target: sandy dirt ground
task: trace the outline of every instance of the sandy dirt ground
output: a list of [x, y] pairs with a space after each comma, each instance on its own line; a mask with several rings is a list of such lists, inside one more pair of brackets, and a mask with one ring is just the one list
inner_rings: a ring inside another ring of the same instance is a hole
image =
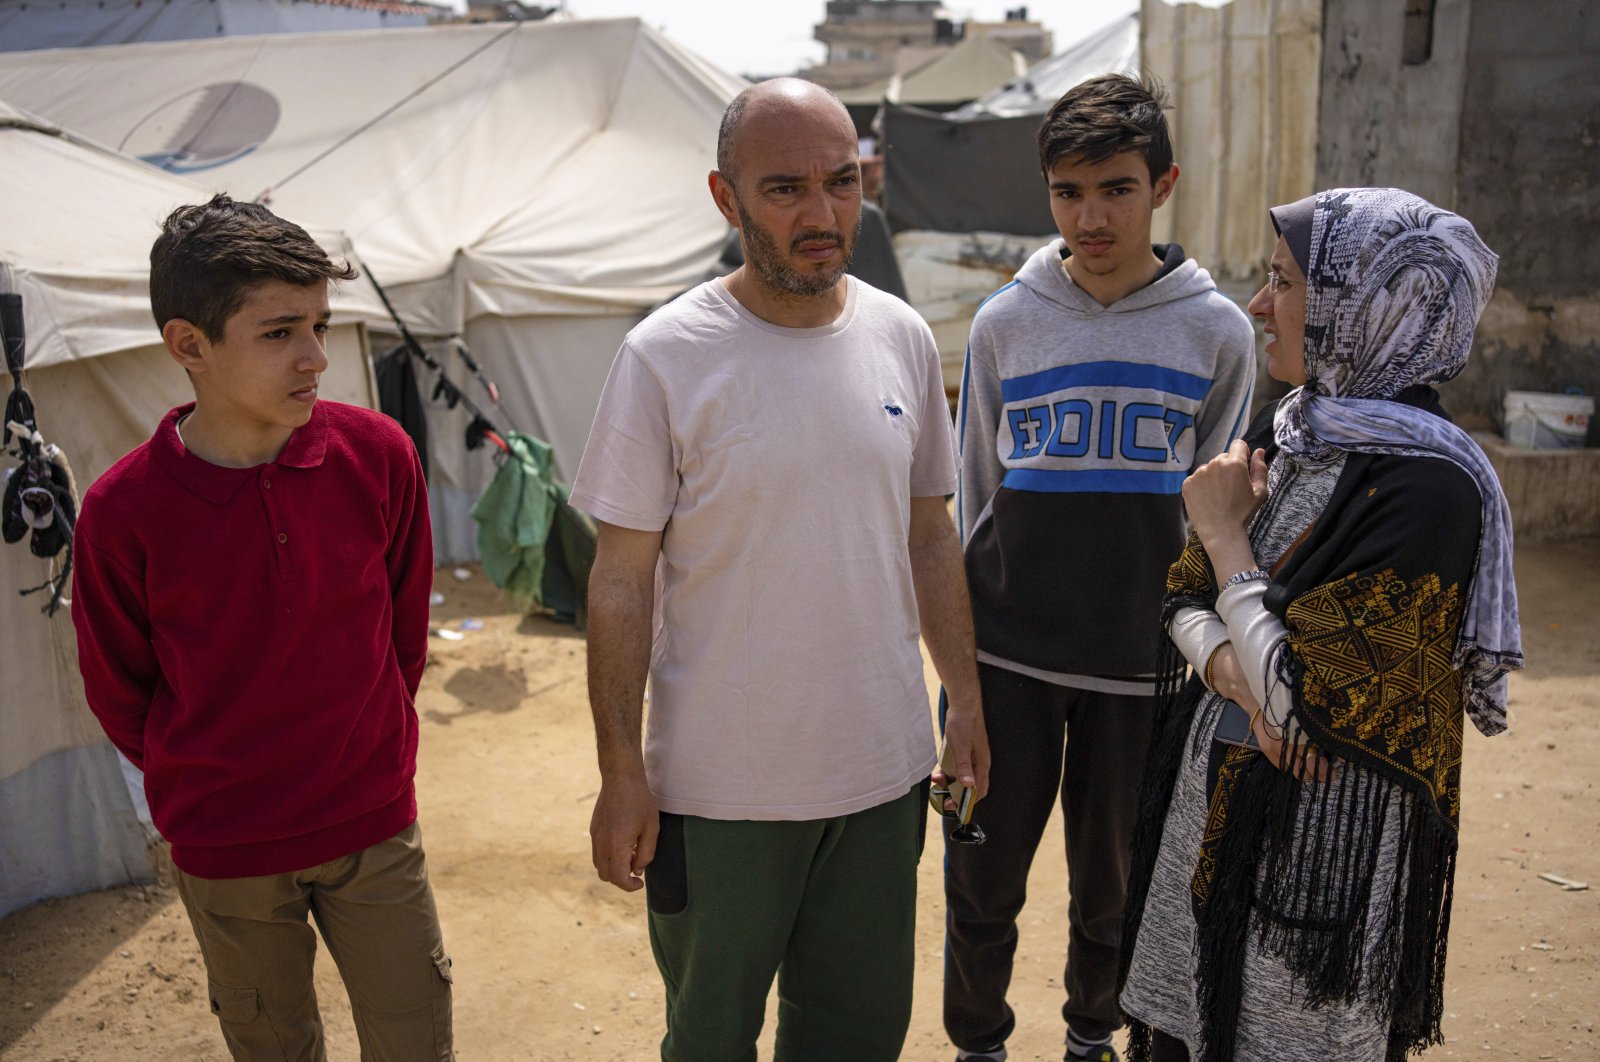
[[[479, 572], [463, 583], [442, 570], [437, 584], [448, 600], [434, 612], [439, 625], [457, 630], [468, 617], [484, 622], [457, 642], [436, 638], [422, 691], [421, 819], [448, 945], [454, 957], [457, 1054], [464, 1062], [515, 1060], [646, 1060], [655, 1056], [662, 1027], [661, 990], [648, 947], [641, 894], [626, 895], [598, 881], [590, 866], [586, 824], [598, 785], [584, 687], [585, 643], [571, 629], [513, 614]], [[1512, 683], [1513, 729], [1491, 742], [1468, 729], [1463, 843], [1447, 987], [1446, 1044], [1426, 1052], [1427, 1059], [1600, 1060], [1600, 975], [1600, 793], [1600, 624], [1594, 602], [1600, 583], [1600, 540], [1518, 550], [1518, 570], [1529, 669]], [[0, 920], [0, 1057], [11, 1062], [182, 1062], [227, 1059], [205, 999], [205, 974], [175, 891], [157, 884], [49, 901]], [[1021, 1024], [1010, 1045], [1014, 1060], [1060, 1059], [1066, 882], [1058, 842], [1047, 842], [1033, 872], [1012, 996]], [[939, 1026], [943, 905], [936, 835], [922, 864], [915, 1010], [904, 1059], [953, 1059]], [[359, 1055], [338, 973], [323, 952], [316, 973], [334, 1061]], [[1543, 871], [1590, 883], [1587, 891], [1566, 891], [1537, 877]], [[761, 1057], [770, 1057], [770, 1019]]]

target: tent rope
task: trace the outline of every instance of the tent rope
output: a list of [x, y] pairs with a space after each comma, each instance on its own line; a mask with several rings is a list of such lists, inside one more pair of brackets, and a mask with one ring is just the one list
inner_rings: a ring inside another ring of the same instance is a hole
[[[436, 375], [434, 399], [443, 397], [448, 408], [453, 409], [461, 403], [474, 418], [467, 430], [467, 449], [477, 449], [485, 440], [491, 442], [504, 453], [509, 453], [510, 449], [502, 434], [471, 399], [448, 377], [439, 361], [431, 356], [414, 336], [396, 310], [382, 286], [369, 267], [366, 275], [399, 331], [404, 348]], [[489, 391], [493, 401], [498, 402], [498, 389], [484, 377], [458, 337], [457, 350]]]

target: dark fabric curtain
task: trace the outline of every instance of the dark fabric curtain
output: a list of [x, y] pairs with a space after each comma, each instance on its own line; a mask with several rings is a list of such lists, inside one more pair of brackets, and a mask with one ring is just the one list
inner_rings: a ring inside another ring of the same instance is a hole
[[413, 360], [404, 346], [400, 346], [374, 361], [374, 374], [378, 391], [379, 407], [382, 412], [398, 422], [411, 438], [421, 459], [425, 479], [429, 468], [428, 435], [424, 402], [420, 389]]
[[960, 233], [982, 231], [1022, 235], [1055, 233], [1046, 185], [1040, 173], [1036, 135], [1041, 116], [956, 121], [924, 109], [887, 104], [884, 111], [885, 207], [893, 231], [913, 229]]

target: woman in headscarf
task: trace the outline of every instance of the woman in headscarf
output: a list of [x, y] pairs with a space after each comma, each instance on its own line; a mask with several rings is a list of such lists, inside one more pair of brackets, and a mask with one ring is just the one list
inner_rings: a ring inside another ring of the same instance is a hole
[[1296, 388], [1279, 403], [1271, 425], [1195, 472], [1183, 490], [1194, 533], [1169, 575], [1163, 625], [1169, 637], [1169, 687], [1147, 773], [1128, 907], [1121, 1002], [1132, 1023], [1131, 1060], [1392, 1060], [1440, 1039], [1443, 972], [1457, 845], [1464, 715], [1488, 736], [1505, 730], [1505, 673], [1521, 666], [1508, 507], [1482, 449], [1445, 416], [1431, 385], [1461, 372], [1498, 263], [1467, 221], [1398, 189], [1337, 189], [1270, 211], [1279, 235], [1267, 284], [1249, 304], [1268, 334], [1268, 372]]

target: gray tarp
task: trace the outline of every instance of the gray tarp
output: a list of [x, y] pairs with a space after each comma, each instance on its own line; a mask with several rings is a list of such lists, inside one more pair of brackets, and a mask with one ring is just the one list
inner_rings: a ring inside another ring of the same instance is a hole
[[983, 231], [1020, 234], [1040, 234], [1054, 232], [1046, 189], [1040, 174], [1035, 135], [1040, 119], [1037, 115], [957, 121], [917, 108], [887, 104], [884, 113], [885, 188], [883, 205], [895, 232], [911, 229], [957, 232]]

